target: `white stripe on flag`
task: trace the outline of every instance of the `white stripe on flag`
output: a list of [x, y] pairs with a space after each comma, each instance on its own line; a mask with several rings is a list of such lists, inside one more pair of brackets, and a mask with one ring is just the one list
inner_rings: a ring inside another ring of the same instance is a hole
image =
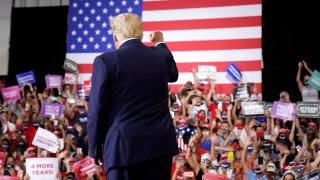
[[[173, 51], [172, 53], [176, 62], [178, 63], [185, 62], [195, 62], [199, 61], [204, 62], [219, 62], [232, 61], [234, 62], [241, 61], [260, 60], [262, 57], [262, 51], [261, 47], [256, 49], [252, 49], [234, 50], [212, 50], [184, 51]], [[103, 53], [67, 53], [66, 56], [67, 58], [72, 60], [78, 63], [79, 64], [92, 64], [94, 60], [94, 58]]]
[[145, 22], [161, 21], [184, 20], [204, 19], [225, 18], [241, 17], [256, 16], [261, 16], [262, 14], [262, 6], [261, 4], [257, 5], [243, 5], [235, 6], [217, 7], [195, 8], [184, 9], [162, 10], [149, 10], [143, 11], [142, 16], [142, 21]]

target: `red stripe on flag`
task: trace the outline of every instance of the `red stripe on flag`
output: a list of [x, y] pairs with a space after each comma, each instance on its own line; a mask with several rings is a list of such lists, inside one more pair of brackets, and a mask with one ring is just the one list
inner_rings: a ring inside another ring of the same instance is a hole
[[[191, 68], [193, 67], [197, 68], [198, 65], [203, 65], [216, 66], [217, 68], [217, 72], [225, 72], [226, 67], [231, 63], [226, 61], [222, 62], [198, 62], [198, 61], [202, 61], [200, 60], [196, 61], [195, 62], [187, 63], [177, 63], [177, 66], [180, 73], [183, 72], [191, 72]], [[256, 71], [261, 70], [261, 61], [259, 60], [255, 60], [253, 61], [244, 61], [234, 62], [238, 68], [242, 71]], [[79, 72], [84, 73], [92, 73], [93, 67], [93, 65], [91, 64], [78, 64], [78, 66]]]
[[[239, 49], [251, 49], [260, 48], [262, 47], [261, 38], [256, 38], [252, 39], [246, 39], [226, 40], [217, 40], [197, 41], [190, 41], [170, 42], [166, 42], [167, 45], [171, 51], [183, 51], [204, 50], [218, 50]], [[153, 44], [151, 43], [146, 43], [148, 42], [144, 43], [148, 46], [153, 46]]]
[[168, 21], [147, 22], [143, 22], [143, 29], [144, 31], [163, 30], [181, 30], [181, 27], [186, 30], [189, 29], [196, 29], [217, 28], [225, 28], [240, 27], [261, 26], [261, 16], [254, 16], [252, 17], [246, 17], [228, 18], [210, 19], [190, 20]]
[[147, 1], [143, 2], [143, 9], [144, 11], [149, 10], [156, 10], [175, 9], [193, 8], [212, 7], [228, 6], [245, 5], [256, 4], [260, 4], [263, 2], [260, 0], [175, 0], [171, 1]]
[[[232, 89], [238, 85], [235, 84], [217, 84], [216, 87], [216, 93], [219, 94], [223, 94], [232, 93]], [[171, 84], [173, 85], [169, 85], [170, 89], [175, 93], [177, 93], [179, 89], [182, 85], [183, 84]], [[260, 95], [262, 92], [262, 87], [261, 89], [262, 83], [256, 83], [258, 92]]]

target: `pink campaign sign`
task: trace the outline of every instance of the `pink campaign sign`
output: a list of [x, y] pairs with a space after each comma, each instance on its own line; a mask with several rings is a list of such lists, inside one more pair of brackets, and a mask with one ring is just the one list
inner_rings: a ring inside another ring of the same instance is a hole
[[7, 102], [11, 100], [19, 100], [21, 98], [20, 95], [20, 91], [18, 86], [10, 86], [12, 87], [1, 88], [1, 90], [2, 96], [4, 101]]

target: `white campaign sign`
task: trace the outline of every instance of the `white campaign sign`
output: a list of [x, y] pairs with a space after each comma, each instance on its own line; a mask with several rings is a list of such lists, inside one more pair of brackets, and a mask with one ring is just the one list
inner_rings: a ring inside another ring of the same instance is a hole
[[39, 127], [37, 130], [36, 134], [33, 140], [32, 144], [39, 147], [44, 149], [53, 153], [56, 153], [59, 148], [59, 144], [57, 136], [53, 133], [47, 130], [43, 129]]
[[57, 178], [56, 176], [58, 172], [58, 159], [56, 158], [27, 158], [26, 161], [26, 171], [29, 176], [30, 176], [30, 180], [44, 180], [42, 179], [49, 180], [56, 180]]
[[208, 76], [211, 80], [216, 80], [216, 78], [217, 68], [214, 66], [207, 66], [202, 65], [198, 66], [198, 74], [199, 82], [203, 83], [207, 83]]

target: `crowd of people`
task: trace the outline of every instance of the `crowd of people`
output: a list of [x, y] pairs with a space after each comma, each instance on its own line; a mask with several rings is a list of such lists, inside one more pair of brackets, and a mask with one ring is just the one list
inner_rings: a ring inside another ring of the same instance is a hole
[[[216, 94], [216, 86], [215, 81], [208, 79], [208, 85], [199, 84], [195, 69], [193, 69], [194, 77], [194, 84], [190, 81], [183, 85], [178, 92], [172, 92], [169, 86], [168, 106], [173, 119], [173, 123], [176, 128], [177, 140], [180, 153], [172, 159], [172, 180], [182, 180], [187, 179], [201, 180], [204, 174], [217, 174], [234, 180], [276, 179], [293, 180], [319, 169], [320, 155], [319, 119], [298, 118], [294, 121], [273, 118], [270, 111], [266, 110], [264, 116], [243, 118], [241, 107], [241, 101], [262, 101], [255, 85], [252, 85], [249, 99], [237, 99], [227, 92], [223, 95]], [[48, 88], [41, 92], [37, 92], [35, 84], [28, 83], [20, 87], [21, 99], [14, 101], [5, 102], [0, 104], [1, 119], [0, 128], [0, 153], [5, 155], [5, 162], [0, 163], [0, 176], [14, 176], [29, 180], [29, 176], [26, 172], [25, 159], [39, 157], [53, 157], [59, 160], [59, 171], [56, 175], [57, 179], [76, 179], [72, 164], [85, 158], [88, 154], [87, 117], [89, 99], [85, 97], [79, 97], [76, 77], [74, 85], [62, 83], [61, 88], [53, 89]], [[53, 133], [64, 143], [56, 154], [31, 144], [39, 126]], [[304, 101], [319, 101], [318, 91], [308, 84], [309, 75], [304, 76], [301, 81], [301, 70], [304, 66], [310, 75], [314, 72], [308, 68], [307, 62], [303, 61], [298, 63], [297, 83]], [[64, 108], [61, 117], [43, 117], [40, 112], [43, 102], [62, 104]], [[87, 179], [106, 179], [105, 173], [102, 167], [97, 165], [97, 174], [88, 174]], [[291, 103], [289, 94], [284, 90], [275, 101]]]

